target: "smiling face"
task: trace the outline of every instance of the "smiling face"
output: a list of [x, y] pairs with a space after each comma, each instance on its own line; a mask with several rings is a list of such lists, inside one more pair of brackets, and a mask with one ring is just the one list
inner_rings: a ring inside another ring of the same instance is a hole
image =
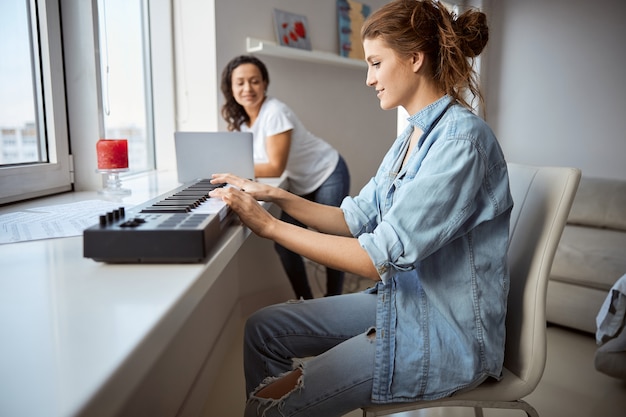
[[419, 88], [420, 78], [417, 74], [422, 62], [420, 56], [401, 57], [380, 38], [364, 39], [363, 45], [368, 68], [366, 84], [375, 88], [379, 99], [381, 108], [385, 110], [393, 109], [402, 106], [412, 115], [415, 111]]
[[231, 81], [231, 85], [233, 96], [236, 102], [243, 106], [247, 113], [257, 113], [261, 106], [265, 97], [265, 93], [267, 86], [267, 82], [263, 79], [262, 74], [258, 67], [251, 63], [244, 63], [235, 68], [232, 72]]

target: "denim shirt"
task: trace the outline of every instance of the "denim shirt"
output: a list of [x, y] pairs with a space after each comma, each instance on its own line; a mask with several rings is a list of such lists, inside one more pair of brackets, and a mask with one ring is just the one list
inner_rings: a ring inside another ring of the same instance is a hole
[[[488, 377], [500, 378], [504, 356], [506, 304], [509, 286], [507, 259], [510, 214], [513, 203], [510, 194], [506, 162], [495, 136], [484, 121], [445, 95], [408, 119], [410, 124], [396, 140], [384, 158], [376, 174], [355, 198], [345, 198], [341, 207], [350, 230], [370, 256], [382, 279], [369, 291], [377, 294], [376, 355], [372, 400], [376, 403], [441, 398], [461, 389], [477, 385]], [[424, 132], [404, 167], [400, 169], [414, 126]]]

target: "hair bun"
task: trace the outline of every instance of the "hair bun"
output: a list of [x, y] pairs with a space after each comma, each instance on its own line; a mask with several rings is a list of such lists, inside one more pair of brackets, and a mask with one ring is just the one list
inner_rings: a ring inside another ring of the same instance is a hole
[[487, 43], [489, 35], [488, 32], [487, 18], [485, 14], [479, 11], [474, 10], [470, 10], [463, 13], [456, 18], [454, 22], [455, 31], [459, 37], [461, 49], [465, 55], [471, 58], [478, 56], [483, 50]]

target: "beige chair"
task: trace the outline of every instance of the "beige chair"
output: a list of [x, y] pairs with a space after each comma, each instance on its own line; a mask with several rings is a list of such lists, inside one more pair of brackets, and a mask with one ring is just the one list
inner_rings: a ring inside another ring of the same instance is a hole
[[571, 168], [528, 166], [510, 163], [509, 168], [510, 183], [514, 206], [511, 217], [510, 240], [508, 253], [511, 279], [506, 324], [507, 334], [502, 381], [488, 380], [476, 388], [439, 400], [389, 404], [363, 408], [363, 417], [379, 416], [433, 407], [473, 407], [476, 416], [483, 417], [482, 408], [519, 409], [525, 411], [528, 416], [538, 417], [537, 411], [522, 399], [533, 392], [542, 376], [546, 359], [546, 292], [548, 278], [556, 249], [578, 186], [581, 174], [580, 170]]

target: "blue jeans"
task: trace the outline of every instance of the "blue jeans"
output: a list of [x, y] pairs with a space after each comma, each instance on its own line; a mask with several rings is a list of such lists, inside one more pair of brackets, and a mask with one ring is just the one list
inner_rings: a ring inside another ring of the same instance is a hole
[[[313, 192], [302, 197], [318, 203], [335, 206], [339, 206], [344, 198], [348, 195], [350, 184], [350, 177], [348, 169], [344, 159], [340, 156], [337, 164], [333, 172], [318, 189]], [[313, 295], [309, 284], [303, 259], [300, 255], [289, 250], [278, 244], [274, 245], [295, 294], [296, 298], [312, 299]], [[342, 294], [343, 289], [344, 273], [330, 268], [326, 268], [326, 296]], [[281, 220], [302, 227], [306, 226], [284, 212], [281, 215]]]
[[[371, 397], [375, 358], [376, 294], [355, 293], [309, 300], [295, 300], [261, 309], [251, 316], [246, 323], [244, 338], [244, 367], [248, 400], [244, 416], [300, 416], [340, 416], [360, 407], [371, 405]], [[292, 370], [296, 366], [301, 366], [302, 376], [296, 387], [279, 400], [257, 398], [253, 394], [276, 377]], [[298, 361], [299, 357], [308, 359]]]

